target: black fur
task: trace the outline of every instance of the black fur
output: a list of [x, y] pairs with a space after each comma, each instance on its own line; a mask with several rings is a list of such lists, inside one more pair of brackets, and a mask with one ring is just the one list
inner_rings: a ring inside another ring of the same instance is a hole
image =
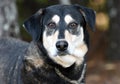
[[95, 28], [95, 26], [94, 28], [95, 22], [95, 11], [94, 11], [91, 9], [83, 6], [77, 5], [74, 6], [77, 7], [77, 8], [82, 14], [86, 22], [86, 25], [87, 23], [94, 32]]
[[30, 33], [33, 39], [33, 40], [37, 41], [41, 38], [42, 34], [43, 24], [42, 23], [43, 13], [43, 9], [40, 9], [40, 10], [29, 18], [24, 22], [24, 25], [27, 32], [28, 30], [28, 33]]

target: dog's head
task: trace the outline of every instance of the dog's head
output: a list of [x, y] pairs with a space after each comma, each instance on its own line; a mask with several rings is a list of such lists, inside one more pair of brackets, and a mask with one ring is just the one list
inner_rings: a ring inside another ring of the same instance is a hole
[[88, 50], [88, 45], [87, 43], [88, 39], [86, 31], [86, 25], [88, 24], [89, 27], [93, 30], [94, 30], [95, 20], [95, 12], [91, 9], [82, 6], [76, 5], [55, 5], [44, 9], [41, 9], [27, 20], [25, 21], [24, 25], [26, 29], [31, 35], [35, 41], [41, 42], [48, 54], [50, 59], [51, 59], [56, 63], [64, 67], [69, 67], [73, 64], [75, 63], [79, 65], [83, 62], [84, 57]]

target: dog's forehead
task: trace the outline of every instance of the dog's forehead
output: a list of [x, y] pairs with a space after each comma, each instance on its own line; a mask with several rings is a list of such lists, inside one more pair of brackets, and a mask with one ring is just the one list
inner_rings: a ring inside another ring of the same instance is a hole
[[83, 21], [82, 20], [81, 18], [83, 18], [81, 14], [77, 8], [71, 5], [53, 5], [55, 6], [50, 6], [46, 8], [45, 16], [44, 21], [46, 23], [50, 23], [48, 22], [52, 21], [58, 24], [60, 21], [62, 22], [66, 22], [64, 23], [68, 24], [72, 21], [75, 21], [79, 23]]
[[71, 5], [53, 5], [55, 6], [50, 6], [46, 8], [46, 10], [51, 12], [54, 13], [63, 15], [67, 13], [75, 14], [73, 13], [77, 12], [76, 7], [75, 7]]
[[[75, 21], [73, 17], [69, 14], [68, 14], [63, 17], [63, 18], [66, 24], [68, 24], [73, 21]], [[59, 23], [60, 19], [61, 19], [59, 15], [56, 14], [52, 16], [51, 20], [57, 24]]]
[[61, 11], [66, 10], [70, 10], [76, 8], [72, 5], [53, 5], [46, 8], [48, 10], [52, 10], [52, 11], [56, 10]]

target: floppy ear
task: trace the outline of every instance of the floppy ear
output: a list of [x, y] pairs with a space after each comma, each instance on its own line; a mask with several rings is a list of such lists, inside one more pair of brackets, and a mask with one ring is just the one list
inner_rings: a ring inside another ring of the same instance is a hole
[[39, 39], [41, 34], [42, 24], [41, 22], [42, 20], [43, 9], [41, 9], [33, 15], [25, 21], [23, 25], [24, 27], [30, 35], [31, 35], [33, 40], [38, 41]]
[[83, 16], [86, 22], [93, 31], [95, 30], [95, 26], [94, 28], [95, 25], [95, 21], [96, 17], [95, 15], [95, 11], [89, 8], [82, 6], [78, 5], [74, 5], [79, 9], [80, 12]]

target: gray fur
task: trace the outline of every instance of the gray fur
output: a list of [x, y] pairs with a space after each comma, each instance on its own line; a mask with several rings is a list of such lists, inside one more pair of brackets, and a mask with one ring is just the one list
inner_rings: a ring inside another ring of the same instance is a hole
[[25, 54], [26, 48], [27, 48], [29, 44], [25, 42], [11, 38], [0, 38], [0, 84], [22, 84], [20, 76], [21, 72], [21, 70], [20, 72], [23, 56], [24, 52]]

